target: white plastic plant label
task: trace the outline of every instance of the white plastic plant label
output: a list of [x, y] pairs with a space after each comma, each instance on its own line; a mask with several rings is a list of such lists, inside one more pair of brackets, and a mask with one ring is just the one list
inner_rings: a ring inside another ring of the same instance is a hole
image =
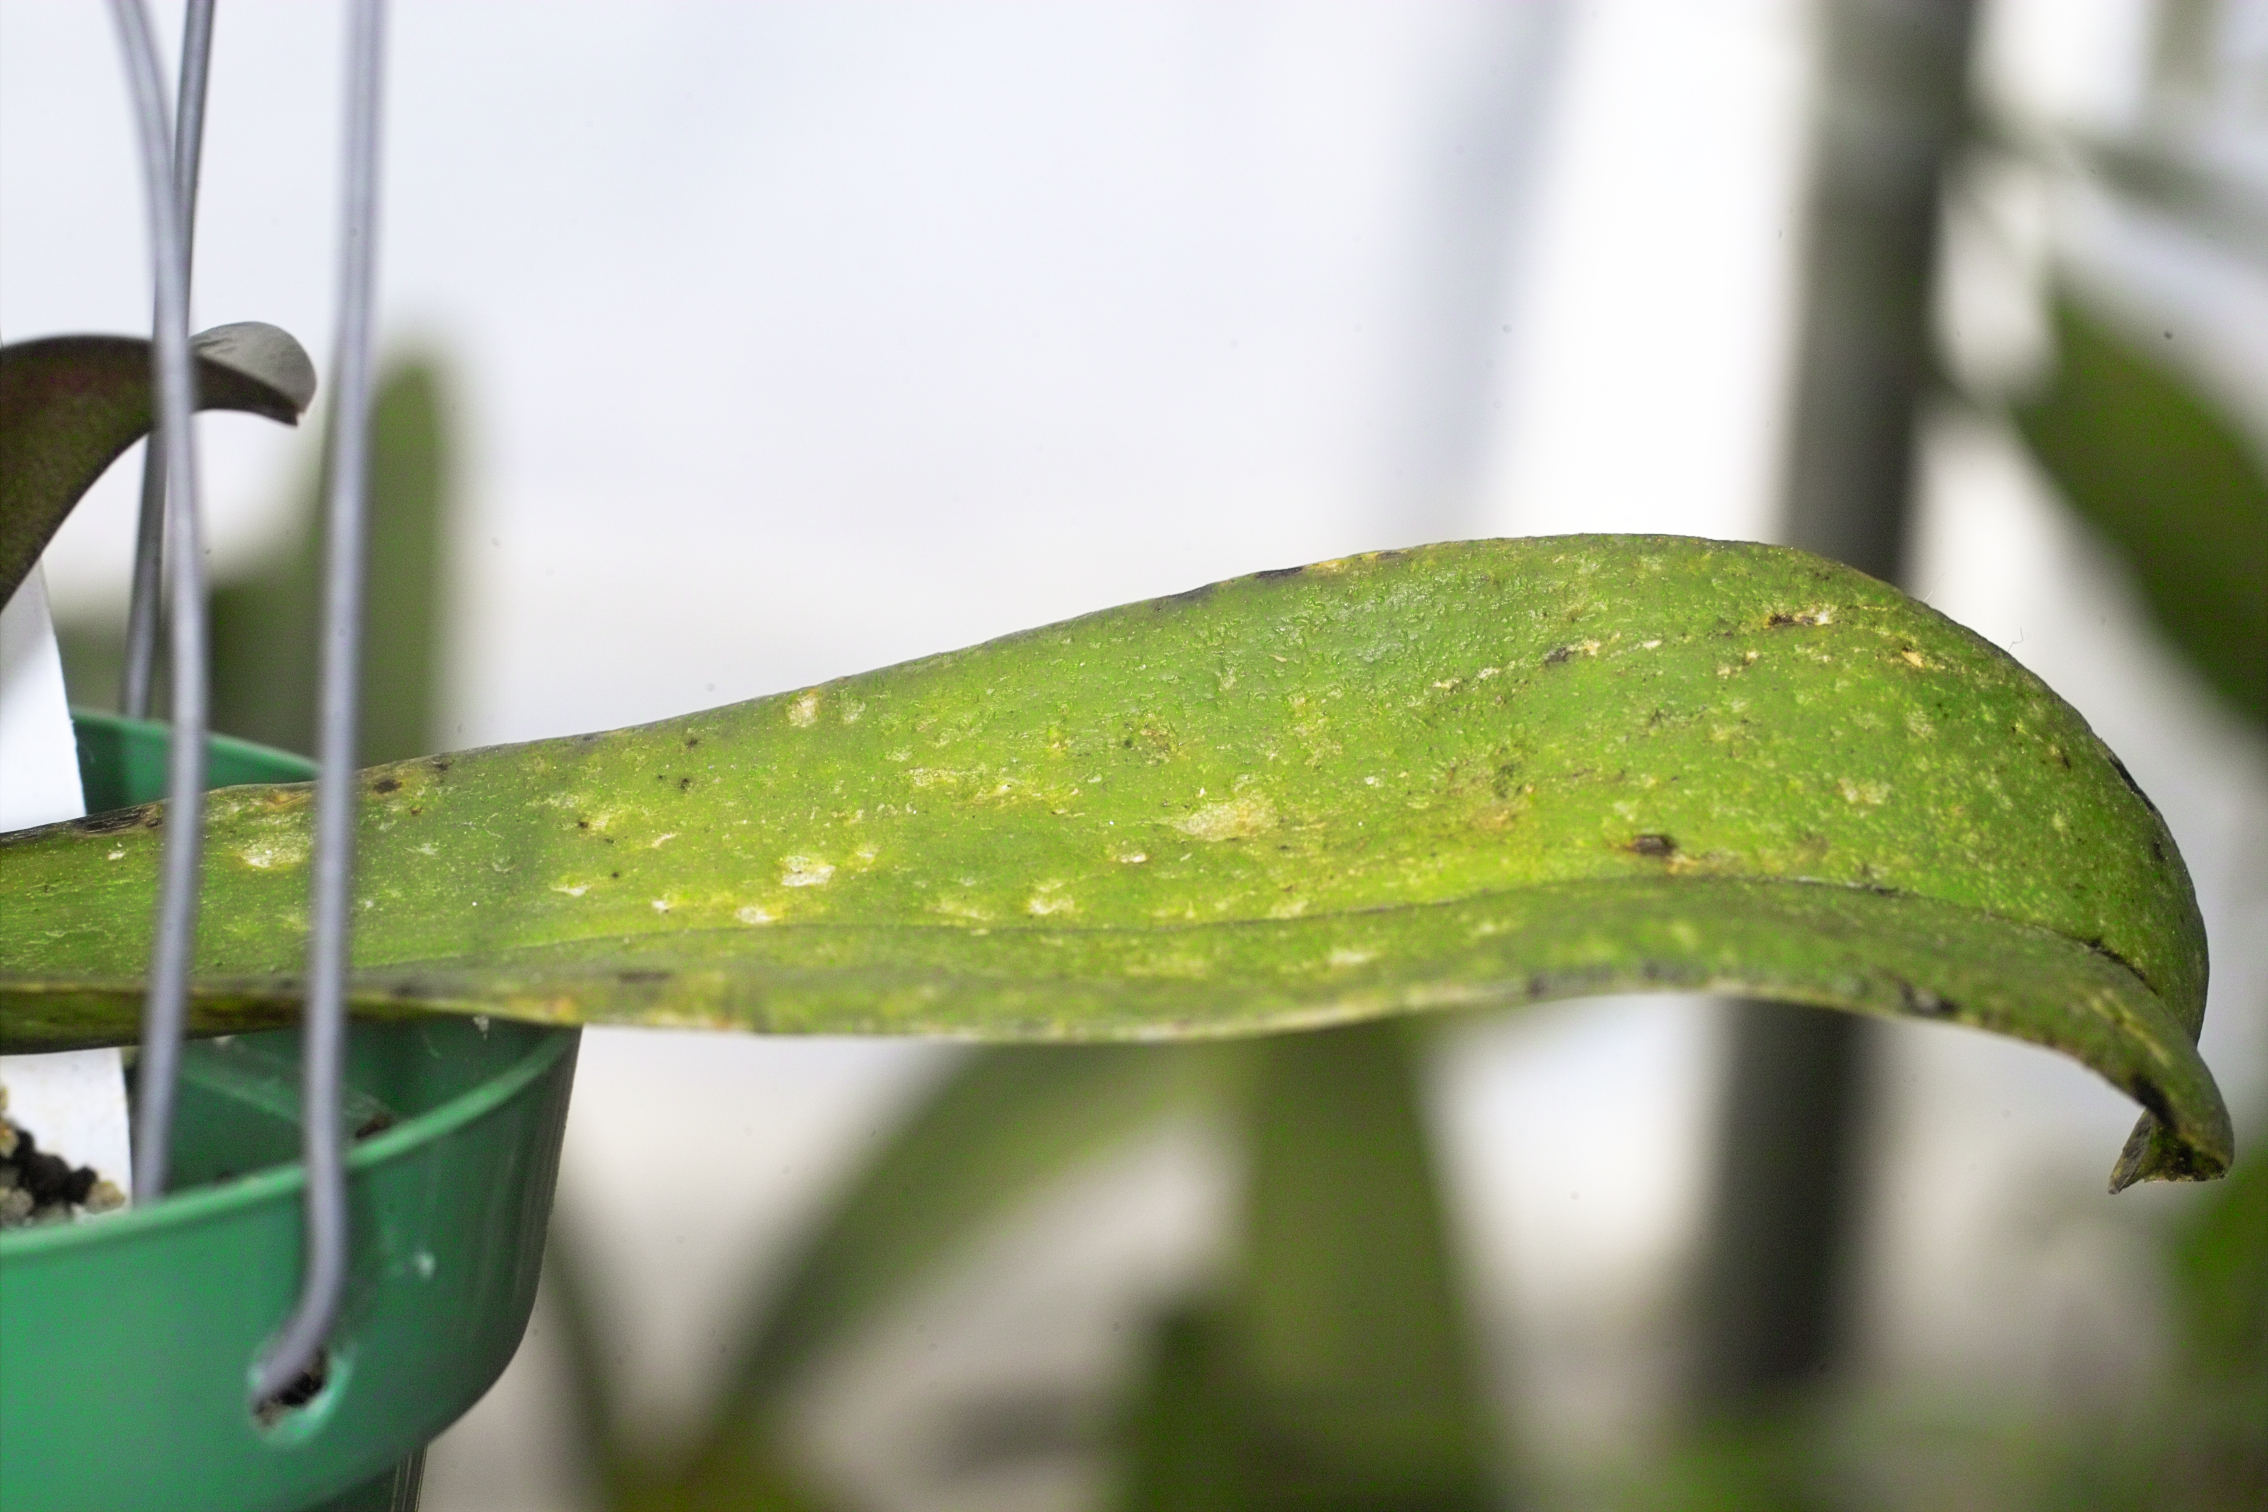
[[[85, 811], [60, 657], [41, 570], [36, 567], [0, 612], [0, 832], [82, 816]], [[0, 1145], [18, 1144], [10, 1127], [30, 1132], [38, 1148], [75, 1168], [89, 1168], [122, 1195], [130, 1195], [129, 1123], [121, 1054], [116, 1048], [0, 1057], [0, 1086], [6, 1098]], [[32, 1212], [31, 1192], [18, 1176], [0, 1196], [0, 1215], [28, 1219]], [[6, 1149], [11, 1173], [22, 1171], [18, 1149]]]

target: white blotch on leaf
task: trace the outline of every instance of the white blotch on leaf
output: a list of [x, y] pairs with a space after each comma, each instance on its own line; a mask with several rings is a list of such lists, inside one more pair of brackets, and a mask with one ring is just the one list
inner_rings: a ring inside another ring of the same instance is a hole
[[239, 849], [238, 856], [246, 865], [256, 869], [269, 869], [296, 866], [304, 862], [308, 854], [308, 843], [303, 837], [286, 837], [278, 839], [252, 843]]
[[588, 890], [588, 884], [569, 885], [565, 884], [555, 884], [551, 890], [576, 898], [583, 896]]
[[787, 706], [787, 717], [792, 725], [802, 728], [812, 727], [817, 720], [819, 696], [815, 690], [801, 694]]
[[783, 858], [781, 885], [789, 887], [825, 886], [836, 872], [835, 866], [817, 858], [803, 855], [791, 855]]
[[769, 924], [775, 922], [775, 916], [767, 910], [759, 906], [749, 905], [736, 909], [735, 918], [741, 922], [752, 926]]
[[1377, 952], [1373, 950], [1339, 947], [1331, 950], [1327, 958], [1328, 964], [1335, 969], [1351, 968], [1369, 963], [1377, 958]]
[[1209, 804], [1172, 823], [1174, 828], [1197, 839], [1214, 842], [1246, 838], [1265, 832], [1276, 825], [1277, 817], [1272, 805], [1265, 797], [1257, 794], [1244, 794], [1225, 801]]

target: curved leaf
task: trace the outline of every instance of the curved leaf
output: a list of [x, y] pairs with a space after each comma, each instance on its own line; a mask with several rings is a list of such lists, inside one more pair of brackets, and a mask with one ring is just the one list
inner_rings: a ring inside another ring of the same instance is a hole
[[[2194, 1046], [2206, 982], [2203, 933], [2187, 876], [2163, 821], [2073, 709], [1995, 647], [1866, 575], [1789, 549], [1664, 537], [1573, 537], [1445, 545], [1256, 575], [820, 686], [635, 729], [398, 763], [365, 774], [354, 995], [362, 1012], [456, 1009], [548, 1019], [1012, 1039], [1125, 1039], [1251, 1032], [1406, 1011], [1647, 988], [1729, 990], [1872, 1013], [1960, 1021], [2065, 1050], [2141, 1100], [2157, 1120], [2119, 1175], [2215, 1175], [2230, 1157], [2228, 1116]], [[0, 840], [9, 927], [0, 943], [0, 1041], [15, 1047], [131, 1038], [159, 853], [157, 808], [111, 814]], [[195, 1013], [206, 1032], [276, 1021], [292, 1004], [304, 925], [309, 793], [290, 786], [213, 795]]]
[[[76, 503], [117, 457], [152, 428], [151, 343], [144, 337], [72, 334], [0, 346], [0, 601], [13, 593]], [[295, 339], [279, 328], [256, 321], [214, 327], [193, 337], [199, 409], [243, 410], [294, 425], [315, 394], [316, 378], [312, 363]]]

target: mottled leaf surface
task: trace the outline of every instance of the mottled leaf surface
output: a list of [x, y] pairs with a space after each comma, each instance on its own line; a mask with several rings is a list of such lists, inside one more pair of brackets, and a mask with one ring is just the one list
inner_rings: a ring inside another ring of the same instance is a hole
[[[454, 1009], [554, 1020], [1012, 1039], [1129, 1039], [1252, 1032], [1400, 1012], [1635, 989], [1705, 988], [1976, 1025], [2072, 1053], [2153, 1110], [2120, 1176], [2217, 1174], [2230, 1156], [2228, 1117], [2194, 1047], [2205, 991], [2204, 937], [2187, 876], [2161, 818], [2075, 712], [2001, 651], [1873, 578], [1789, 549], [1663, 537], [1570, 537], [1445, 545], [1256, 575], [812, 688], [629, 730], [402, 762], [365, 773], [354, 996], [364, 1012]], [[9, 925], [0, 947], [0, 1032], [11, 1047], [132, 1038], [163, 823], [152, 807], [0, 840]], [[195, 1012], [204, 1031], [273, 1022], [290, 1010], [303, 946], [309, 791], [289, 786], [213, 794]]]
[[[118, 456], [153, 427], [151, 342], [142, 337], [71, 334], [0, 346], [0, 602], [13, 593], [75, 504]], [[307, 354], [289, 334], [272, 325], [247, 322], [212, 328], [192, 338], [198, 408], [242, 410], [294, 425], [313, 397], [317, 379]]]

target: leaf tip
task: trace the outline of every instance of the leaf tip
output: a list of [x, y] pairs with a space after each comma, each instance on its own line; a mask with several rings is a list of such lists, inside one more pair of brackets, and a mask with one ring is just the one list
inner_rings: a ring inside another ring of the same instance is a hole
[[2112, 1170], [2107, 1190], [2113, 1195], [2143, 1181], [2208, 1181], [2224, 1177], [2233, 1159], [2233, 1135], [2226, 1127], [2214, 1130], [2217, 1136], [2211, 1146], [2201, 1145], [2173, 1131], [2155, 1112], [2145, 1112], [2137, 1123]]
[[318, 384], [315, 367], [302, 345], [284, 329], [264, 322], [248, 321], [215, 326], [192, 337], [196, 357], [232, 370], [269, 391], [285, 404], [259, 407], [261, 413], [290, 425], [311, 406]]

